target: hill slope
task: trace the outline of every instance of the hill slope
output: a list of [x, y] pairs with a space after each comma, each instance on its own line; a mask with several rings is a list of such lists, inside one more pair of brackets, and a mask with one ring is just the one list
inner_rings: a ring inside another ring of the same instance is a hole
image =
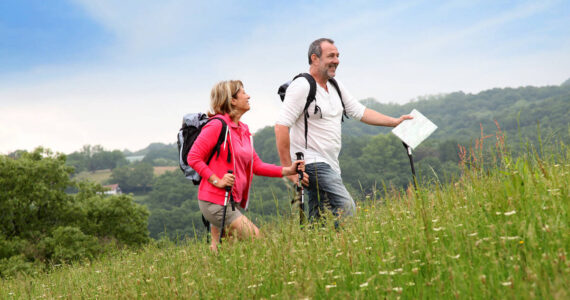
[[570, 150], [563, 146], [545, 158], [530, 154], [517, 160], [502, 153], [500, 167], [483, 171], [474, 160], [459, 183], [441, 186], [421, 186], [418, 193], [387, 195], [385, 203], [373, 202], [360, 203], [357, 215], [337, 233], [330, 224], [300, 231], [297, 221], [284, 219], [262, 227], [265, 234], [260, 240], [224, 244], [218, 255], [213, 255], [204, 241], [190, 241], [183, 247], [161, 242], [136, 252], [129, 251], [87, 264], [61, 267], [48, 274], [40, 274], [32, 278], [18, 278], [0, 281], [0, 298], [76, 297], [101, 298], [203, 298], [210, 299], [233, 298], [325, 298], [329, 299], [402, 297], [409, 298], [533, 298], [569, 299], [567, 284], [570, 280], [570, 261], [567, 256], [570, 245], [570, 191], [567, 184], [570, 180]]

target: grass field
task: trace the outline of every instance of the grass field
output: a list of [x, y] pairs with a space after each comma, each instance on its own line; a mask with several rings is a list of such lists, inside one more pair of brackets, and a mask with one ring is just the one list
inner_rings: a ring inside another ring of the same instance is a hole
[[84, 180], [91, 181], [100, 184], [104, 185], [106, 181], [110, 178], [112, 172], [108, 169], [104, 169], [106, 170], [97, 170], [93, 172], [85, 171], [78, 173], [74, 178], [79, 181]]
[[71, 266], [59, 266], [50, 272], [0, 281], [0, 299], [18, 298], [161, 299], [183, 298], [202, 299], [242, 298], [251, 299], [378, 299], [388, 298], [421, 299], [453, 299], [457, 298], [494, 299], [570, 299], [570, 263], [568, 253], [570, 246], [570, 151], [562, 144], [548, 159], [532, 153], [517, 160], [504, 155], [489, 156], [488, 161], [496, 160], [495, 167], [482, 167], [482, 157], [463, 158], [469, 165], [461, 179], [450, 185], [422, 184], [417, 191], [386, 191], [382, 201], [359, 202], [357, 214], [337, 231], [331, 224], [301, 229], [294, 218], [285, 215], [279, 222], [261, 225], [264, 236], [257, 240], [223, 244], [217, 255], [210, 252], [205, 241], [190, 240], [177, 246], [167, 241], [159, 241], [137, 251], [124, 251], [114, 256]]
[[[93, 172], [85, 171], [79, 173], [74, 177], [78, 180], [88, 180], [100, 184], [105, 185], [107, 181], [111, 176], [112, 172], [108, 169], [103, 170], [97, 170]], [[176, 166], [154, 166], [154, 176], [159, 176], [163, 174], [168, 171], [178, 170], [180, 168]]]

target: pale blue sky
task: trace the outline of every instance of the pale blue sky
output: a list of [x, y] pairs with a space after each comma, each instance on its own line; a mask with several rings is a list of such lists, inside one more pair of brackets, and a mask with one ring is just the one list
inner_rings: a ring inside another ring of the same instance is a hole
[[505, 87], [557, 85], [570, 77], [570, 1], [228, 1], [124, 0], [120, 1], [54, 0], [1, 0], [0, 5], [0, 154], [41, 145], [69, 154], [87, 144], [100, 144], [107, 149], [142, 149], [152, 142], [172, 143], [184, 113], [207, 110], [210, 89], [218, 80], [243, 79], [252, 108], [243, 118], [254, 131], [274, 122], [280, 103], [276, 90], [281, 83], [308, 69], [306, 53], [310, 42], [320, 36], [334, 39], [341, 55], [337, 78], [359, 99], [372, 97], [381, 102], [404, 103], [420, 96], [461, 91], [472, 93], [496, 87]]

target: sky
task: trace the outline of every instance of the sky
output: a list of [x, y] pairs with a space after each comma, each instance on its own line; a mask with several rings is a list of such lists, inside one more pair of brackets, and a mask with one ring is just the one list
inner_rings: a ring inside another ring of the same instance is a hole
[[281, 103], [276, 91], [278, 87], [298, 73], [308, 71], [307, 47], [313, 40], [323, 37], [333, 38], [341, 55], [336, 77], [358, 99], [373, 98], [382, 103], [405, 103], [421, 97], [456, 92], [475, 93], [492, 88], [558, 85], [570, 78], [570, 1], [294, 1], [268, 1], [96, 0], [1, 0], [0, 5], [0, 155], [17, 150], [31, 150], [40, 145], [55, 152], [72, 153], [87, 145], [101, 145], [107, 150], [140, 150], [152, 143], [173, 143], [185, 113], [208, 111], [211, 86], [222, 80], [241, 79], [250, 98], [251, 110], [241, 118], [253, 131], [274, 125]]

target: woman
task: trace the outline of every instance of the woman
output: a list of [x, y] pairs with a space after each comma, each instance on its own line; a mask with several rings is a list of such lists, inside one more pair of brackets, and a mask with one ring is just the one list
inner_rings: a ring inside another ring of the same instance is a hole
[[[199, 206], [203, 215], [210, 222], [212, 239], [211, 249], [216, 252], [222, 223], [226, 187], [231, 187], [231, 193], [235, 202], [243, 209], [247, 209], [249, 192], [253, 174], [271, 177], [279, 177], [297, 174], [297, 169], [304, 171], [304, 161], [296, 161], [289, 167], [282, 167], [262, 162], [253, 148], [253, 139], [247, 125], [239, 121], [250, 108], [249, 101], [250, 97], [244, 90], [242, 82], [238, 80], [221, 81], [213, 87], [211, 93], [211, 104], [209, 116], [223, 119], [227, 125], [227, 133], [222, 132], [222, 122], [218, 120], [212, 120], [205, 125], [193, 145], [187, 157], [188, 164], [202, 177], [198, 192]], [[260, 233], [258, 228], [237, 208], [233, 211], [228, 201], [226, 212], [225, 221], [229, 234], [237, 233], [238, 238], [258, 237]], [[221, 133], [226, 135], [225, 140], [220, 149], [220, 153], [213, 156], [209, 164], [206, 163]], [[308, 175], [304, 173], [304, 177], [308, 180]], [[234, 174], [228, 173], [230, 169]]]

